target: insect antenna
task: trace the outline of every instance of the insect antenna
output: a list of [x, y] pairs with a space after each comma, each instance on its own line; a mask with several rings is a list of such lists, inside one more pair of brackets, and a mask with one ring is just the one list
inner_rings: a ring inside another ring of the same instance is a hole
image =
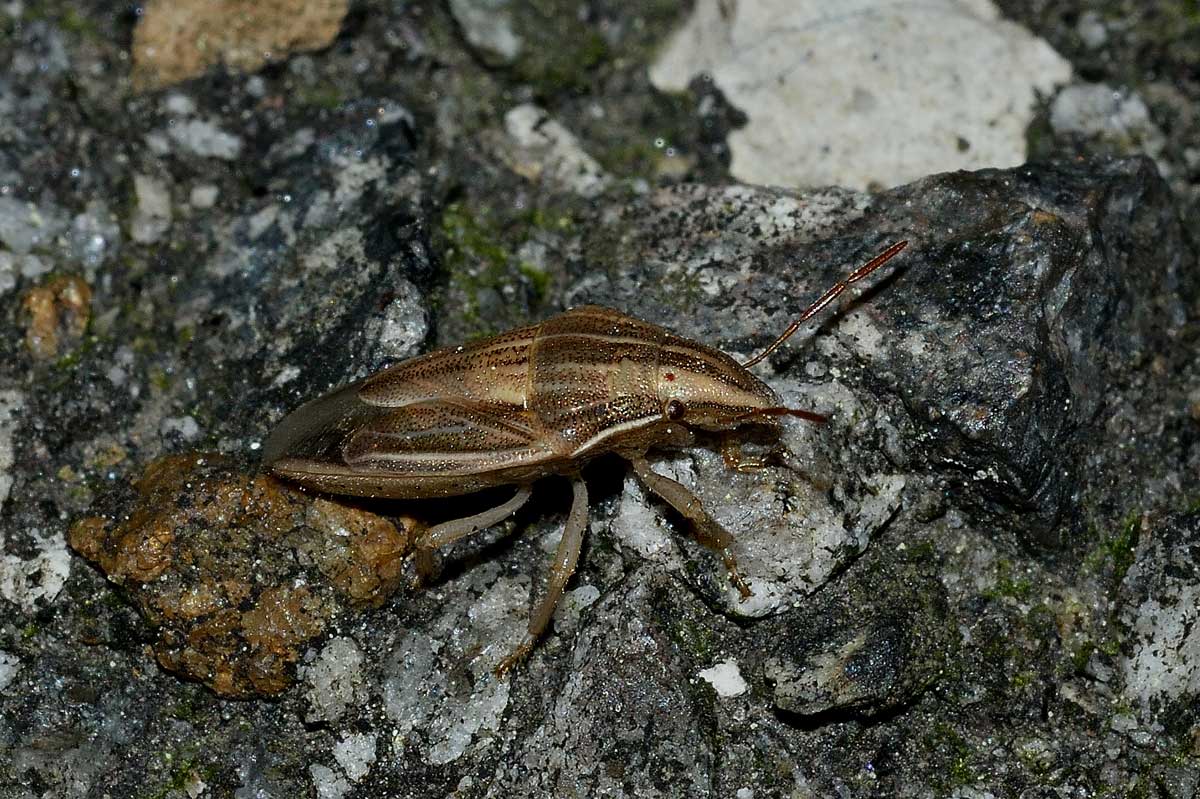
[[803, 312], [799, 318], [794, 322], [772, 343], [760, 353], [741, 364], [745, 368], [749, 368], [766, 358], [796, 332], [802, 324], [821, 311], [831, 303], [849, 286], [867, 276], [903, 250], [908, 245], [906, 239], [895, 243], [831, 287]]
[[822, 423], [828, 421], [828, 417], [824, 415], [801, 409], [797, 409], [780, 406], [756, 409], [737, 417], [737, 420], [750, 419], [758, 417], [781, 416], [789, 415], [799, 417], [811, 422]]

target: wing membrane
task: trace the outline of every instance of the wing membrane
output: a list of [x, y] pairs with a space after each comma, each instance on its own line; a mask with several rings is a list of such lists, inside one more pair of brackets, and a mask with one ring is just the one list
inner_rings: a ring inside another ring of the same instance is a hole
[[354, 469], [366, 469], [402, 475], [467, 475], [534, 464], [545, 460], [556, 454], [535, 434], [532, 415], [516, 406], [466, 401], [437, 400], [415, 403], [381, 413], [354, 431], [345, 442], [342, 452], [346, 464]]

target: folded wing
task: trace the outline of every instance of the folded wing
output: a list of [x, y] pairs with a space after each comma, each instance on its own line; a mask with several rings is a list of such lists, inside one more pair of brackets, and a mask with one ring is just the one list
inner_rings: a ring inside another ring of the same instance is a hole
[[555, 454], [536, 433], [530, 413], [513, 405], [459, 400], [435, 400], [414, 403], [380, 413], [350, 434], [342, 449], [344, 462], [353, 469], [381, 470], [400, 475], [469, 475], [540, 463]]

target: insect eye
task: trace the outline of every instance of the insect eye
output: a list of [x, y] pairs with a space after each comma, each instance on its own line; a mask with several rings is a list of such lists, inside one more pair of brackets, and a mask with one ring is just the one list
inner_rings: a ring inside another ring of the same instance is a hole
[[677, 399], [670, 399], [665, 406], [665, 415], [668, 420], [680, 420], [684, 415], [686, 410], [683, 402]]

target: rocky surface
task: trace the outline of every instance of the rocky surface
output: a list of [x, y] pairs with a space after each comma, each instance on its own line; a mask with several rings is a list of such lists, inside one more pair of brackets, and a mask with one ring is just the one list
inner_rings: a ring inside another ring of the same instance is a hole
[[68, 540], [74, 550], [95, 563], [114, 584], [126, 590], [146, 621], [156, 628], [155, 655], [165, 669], [196, 680], [225, 697], [269, 696], [286, 689], [306, 644], [352, 606], [379, 606], [402, 585], [403, 560], [409, 546], [406, 528], [351, 505], [322, 499], [312, 502], [266, 475], [249, 476], [245, 467], [219, 455], [166, 456], [151, 463], [135, 485], [136, 499], [114, 491], [107, 503], [122, 510], [83, 518], [73, 523]]
[[1014, 166], [1026, 160], [1024, 132], [1034, 116], [1037, 95], [1047, 95], [1072, 78], [1071, 64], [1024, 27], [1002, 17], [990, 0], [936, 0], [918, 3], [859, 0], [832, 5], [821, 0], [760, 0], [732, 4], [714, 0], [699, 0], [687, 24], [678, 31], [650, 70], [656, 87], [678, 91], [697, 78], [711, 80], [748, 118], [746, 126], [729, 134], [732, 176], [749, 183], [795, 185], [892, 186], [935, 172], [991, 166]]
[[348, 0], [274, 0], [268, 3], [225, 0], [217, 2], [158, 2], [152, 0], [140, 9], [131, 47], [134, 80], [142, 88], [159, 88], [201, 75], [209, 67], [219, 63], [243, 71], [253, 71], [272, 61], [281, 61], [293, 52], [323, 49], [333, 41], [348, 10]]
[[[409, 796], [1193, 796], [1200, 781], [1200, 634], [1197, 628], [1200, 443], [1200, 281], [1192, 232], [1199, 192], [1192, 140], [1200, 109], [1186, 3], [1134, 15], [1120, 6], [1000, 2], [1003, 12], [1071, 60], [1076, 82], [1042, 101], [1026, 137], [1036, 161], [1014, 168], [932, 175], [880, 192], [740, 186], [729, 172], [729, 134], [755, 114], [700, 77], [675, 96], [652, 89], [648, 68], [690, 11], [671, 4], [453, 2], [353, 3], [333, 43], [257, 71], [234, 58], [194, 79], [148, 92], [129, 64], [138, 19], [100, 4], [6, 4], [0, 16], [0, 797]], [[350, 502], [296, 491], [260, 473], [256, 452], [276, 421], [306, 399], [429, 347], [486, 335], [585, 301], [607, 303], [743, 357], [757, 351], [846, 270], [901, 238], [906, 252], [755, 369], [790, 404], [827, 415], [824, 425], [786, 419], [779, 439], [750, 434], [742, 444], [764, 467], [730, 473], [714, 436], [653, 458], [655, 468], [691, 487], [737, 538], [736, 555], [755, 596], [740, 603], [717, 559], [612, 459], [590, 465], [591, 524], [580, 568], [538, 649], [505, 679], [492, 670], [521, 638], [569, 505], [565, 481], [548, 478], [515, 518], [447, 548], [419, 588], [404, 556], [416, 526], [503, 501], [509, 490], [450, 502]]]

